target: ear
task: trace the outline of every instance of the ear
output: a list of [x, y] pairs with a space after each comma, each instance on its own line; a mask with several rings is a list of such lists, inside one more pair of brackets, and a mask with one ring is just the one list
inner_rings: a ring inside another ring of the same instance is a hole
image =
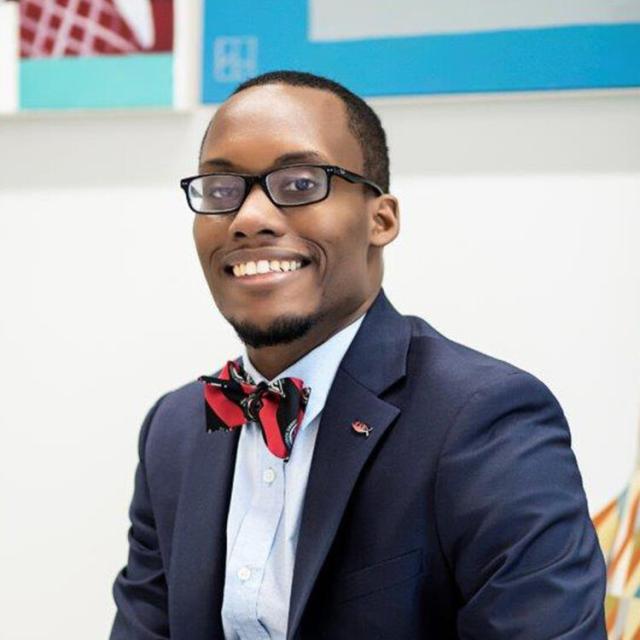
[[372, 201], [370, 207], [371, 222], [370, 235], [370, 245], [378, 247], [384, 247], [395, 239], [399, 232], [399, 204], [397, 198], [389, 194], [383, 194]]

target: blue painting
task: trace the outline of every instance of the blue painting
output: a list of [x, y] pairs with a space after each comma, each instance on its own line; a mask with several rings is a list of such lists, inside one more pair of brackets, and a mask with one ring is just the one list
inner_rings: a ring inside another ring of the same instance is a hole
[[597, 0], [476, 0], [284, 0], [272, 1], [239, 0], [205, 0], [203, 44], [202, 100], [208, 104], [223, 101], [238, 83], [257, 74], [276, 69], [299, 69], [331, 77], [364, 96], [386, 96], [557, 90], [640, 86], [640, 0], [621, 0], [614, 3]]

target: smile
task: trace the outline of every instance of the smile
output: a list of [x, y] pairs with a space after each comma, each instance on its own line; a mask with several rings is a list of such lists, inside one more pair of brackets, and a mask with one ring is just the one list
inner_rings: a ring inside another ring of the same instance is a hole
[[293, 272], [302, 268], [308, 264], [300, 260], [268, 260], [264, 259], [262, 260], [245, 262], [236, 264], [228, 268], [226, 272], [231, 272], [237, 278], [243, 278], [258, 275], [273, 273]]
[[305, 268], [287, 272], [277, 272], [271, 271], [264, 273], [257, 273], [253, 275], [237, 276], [231, 276], [236, 286], [253, 288], [255, 287], [272, 286], [296, 280], [300, 277], [298, 273], [305, 273]]

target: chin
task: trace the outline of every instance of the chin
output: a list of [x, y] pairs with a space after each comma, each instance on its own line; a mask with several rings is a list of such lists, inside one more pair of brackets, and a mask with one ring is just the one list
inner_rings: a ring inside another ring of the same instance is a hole
[[321, 313], [309, 313], [305, 314], [297, 313], [279, 314], [273, 318], [258, 322], [253, 319], [243, 320], [231, 317], [227, 318], [242, 342], [250, 347], [257, 348], [287, 344], [303, 338], [317, 325], [321, 318]]

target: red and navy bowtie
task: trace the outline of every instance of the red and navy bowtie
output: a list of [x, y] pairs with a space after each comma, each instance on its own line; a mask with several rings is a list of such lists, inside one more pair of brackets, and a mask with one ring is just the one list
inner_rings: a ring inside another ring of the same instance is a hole
[[219, 429], [230, 430], [241, 426], [249, 421], [256, 422], [260, 427], [266, 446], [274, 455], [287, 461], [304, 415], [310, 392], [301, 379], [290, 377], [280, 378], [270, 383], [262, 381], [257, 384], [241, 365], [233, 361], [228, 361], [220, 373], [220, 377], [201, 376], [197, 379], [204, 383], [205, 408], [207, 421], [207, 431], [214, 431]]

